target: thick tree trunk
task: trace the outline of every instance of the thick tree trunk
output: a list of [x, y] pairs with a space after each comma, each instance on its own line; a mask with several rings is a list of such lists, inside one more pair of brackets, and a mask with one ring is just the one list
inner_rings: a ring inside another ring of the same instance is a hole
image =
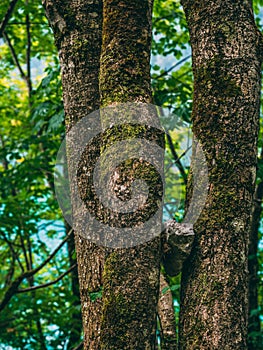
[[[82, 118], [93, 111], [99, 108], [99, 74], [101, 39], [102, 17], [102, 0], [81, 1], [73, 0], [42, 0], [51, 26], [54, 32], [55, 42], [58, 49], [61, 67], [64, 105], [66, 120], [66, 127], [68, 131]], [[95, 350], [100, 349], [101, 300], [89, 297], [94, 293], [100, 291], [102, 287], [102, 275], [104, 259], [104, 250], [79, 235], [77, 231], [75, 233], [75, 241], [77, 256], [82, 313], [84, 336], [84, 349]]]
[[182, 0], [189, 26], [192, 50], [194, 79], [193, 132], [201, 144], [206, 157], [209, 174], [209, 190], [205, 207], [195, 225], [195, 240], [191, 255], [184, 267], [182, 275], [181, 303], [179, 345], [179, 349], [225, 349], [247, 349], [248, 281], [248, 246], [252, 203], [256, 170], [257, 141], [260, 97], [261, 65], [260, 51], [262, 47], [262, 40], [254, 22], [251, 2], [242, 0], [233, 1], [227, 0], [223, 1], [213, 0], [202, 2], [195, 0]]
[[[155, 349], [157, 309], [159, 286], [159, 276], [161, 251], [160, 236], [148, 242], [131, 248], [114, 249], [108, 256], [105, 263], [104, 282], [102, 332], [101, 336], [102, 340], [101, 349], [109, 350], [114, 349], [132, 349], [141, 350]], [[101, 106], [115, 105], [121, 102], [151, 103], [150, 70], [151, 24], [152, 3], [148, 0], [104, 0], [103, 5], [103, 35], [100, 77]], [[130, 138], [147, 138], [163, 147], [164, 139], [162, 132], [157, 133], [149, 130], [146, 117], [145, 124], [137, 128], [127, 125], [123, 128], [107, 128], [107, 139], [103, 140], [102, 151], [125, 135]], [[121, 200], [128, 200], [128, 188], [136, 176], [141, 175], [136, 159], [130, 167], [129, 181], [123, 184], [127, 190]], [[107, 220], [116, 225], [121, 224], [128, 226], [132, 223], [132, 217], [127, 217], [125, 222], [109, 214]], [[102, 113], [102, 125], [107, 127], [108, 122]], [[121, 176], [126, 170], [125, 165], [117, 170]], [[158, 189], [155, 188], [156, 193], [152, 200], [159, 198]], [[129, 108], [123, 111], [129, 115]], [[155, 179], [148, 179], [150, 182]]]

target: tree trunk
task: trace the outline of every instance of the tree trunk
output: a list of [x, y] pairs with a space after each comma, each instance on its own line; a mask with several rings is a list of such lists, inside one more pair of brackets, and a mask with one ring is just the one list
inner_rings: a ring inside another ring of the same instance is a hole
[[[79, 1], [43, 0], [44, 7], [51, 26], [54, 32], [55, 42], [58, 49], [61, 67], [64, 106], [66, 119], [66, 127], [68, 131], [82, 118], [93, 111], [99, 109], [99, 74], [101, 39], [102, 17], [102, 0]], [[104, 260], [104, 250], [86, 239], [80, 236], [76, 229], [75, 236], [75, 242], [77, 255], [82, 313], [84, 336], [84, 349], [95, 350], [100, 349], [101, 299], [95, 299], [91, 296], [102, 289], [102, 275]]]
[[[134, 349], [138, 350], [155, 349], [157, 311], [161, 249], [160, 236], [148, 242], [129, 248], [115, 248], [108, 255], [105, 263], [104, 278], [102, 331], [101, 336], [102, 340], [101, 349], [109, 350], [114, 349]], [[103, 5], [103, 34], [100, 75], [101, 106], [116, 106], [119, 102], [151, 103], [150, 70], [151, 22], [152, 2], [147, 0], [104, 0]], [[132, 138], [147, 138], [163, 147], [164, 143], [163, 132], [149, 129], [146, 117], [145, 122], [138, 127], [127, 124], [123, 127], [119, 128], [109, 126], [108, 115], [101, 114], [103, 128], [107, 128], [107, 138], [103, 139], [102, 146], [102, 151], [106, 150], [108, 146], [123, 137]], [[126, 165], [130, 170], [126, 183], [121, 183], [125, 188], [121, 193], [117, 191], [117, 195], [124, 201], [129, 200], [129, 187], [136, 177], [143, 174], [143, 165], [135, 160], [117, 169], [120, 179], [127, 170]], [[132, 216], [128, 215], [124, 221], [110, 212], [105, 219], [112, 224], [129, 226], [132, 222]], [[156, 186], [149, 208], [144, 210], [144, 214], [153, 207], [157, 197], [160, 201], [159, 191]], [[128, 107], [124, 111], [127, 115], [127, 121], [130, 112]], [[149, 177], [148, 185], [157, 180]], [[161, 224], [161, 217], [159, 217], [159, 227]], [[146, 116], [142, 115], [142, 120]]]
[[179, 349], [194, 349], [247, 349], [248, 281], [248, 247], [251, 213], [257, 161], [257, 140], [259, 125], [260, 83], [262, 39], [255, 25], [250, 1], [238, 0], [233, 2], [229, 0], [201, 2], [196, 0], [182, 0], [190, 32], [192, 50], [194, 81], [193, 128], [194, 134], [201, 144], [206, 157], [209, 174], [209, 187], [206, 205], [194, 226], [195, 240], [191, 254], [184, 267], [182, 275], [181, 304], [179, 331]]

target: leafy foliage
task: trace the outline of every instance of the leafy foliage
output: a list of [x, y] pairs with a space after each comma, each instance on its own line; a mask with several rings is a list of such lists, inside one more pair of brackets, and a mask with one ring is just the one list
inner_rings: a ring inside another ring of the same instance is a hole
[[[19, 0], [5, 30], [10, 42], [0, 39], [0, 107], [1, 113], [0, 136], [0, 232], [1, 284], [0, 301], [13, 283], [21, 274], [38, 266], [45, 260], [65, 236], [65, 229], [60, 211], [55, 197], [53, 179], [53, 170], [57, 152], [64, 134], [64, 118], [59, 65], [51, 31], [44, 13], [40, 0], [26, 2]], [[190, 138], [191, 113], [193, 88], [193, 77], [191, 68], [189, 38], [185, 17], [179, 0], [155, 0], [154, 5], [152, 58], [152, 85], [155, 104], [166, 108], [162, 120], [164, 128], [171, 137], [172, 142], [167, 141], [165, 165], [166, 169], [166, 195], [165, 218], [175, 217], [178, 221], [182, 219], [185, 193], [185, 177], [189, 171], [190, 158], [181, 155], [188, 146], [182, 140]], [[25, 293], [15, 293], [0, 314], [0, 348], [27, 349], [68, 349], [73, 315], [80, 312], [80, 307], [72, 292], [71, 275], [67, 275], [54, 285]], [[20, 289], [48, 283], [68, 270], [70, 263], [69, 251], [64, 247], [37, 273], [21, 282]], [[178, 318], [180, 276], [171, 279], [167, 276], [174, 300], [175, 312]], [[254, 6], [258, 24], [262, 25], [262, 0], [256, 0]], [[9, 7], [9, 0], [3, 0], [0, 4], [0, 22]], [[263, 165], [260, 159], [258, 166], [258, 182], [263, 180]], [[261, 249], [259, 258], [260, 266], [260, 275], [262, 276], [263, 255]], [[101, 297], [101, 290], [91, 295], [93, 301]], [[30, 21], [30, 39], [26, 28], [26, 23], [28, 16]], [[27, 79], [31, 79], [32, 87], [30, 91]], [[179, 168], [178, 157], [185, 174]], [[21, 66], [19, 71], [15, 56]], [[31, 66], [27, 66], [29, 54]], [[261, 314], [263, 302], [260, 298]], [[29, 39], [31, 44], [30, 53], [28, 45]], [[259, 287], [262, 296], [262, 282]], [[182, 121], [178, 130], [178, 120]]]

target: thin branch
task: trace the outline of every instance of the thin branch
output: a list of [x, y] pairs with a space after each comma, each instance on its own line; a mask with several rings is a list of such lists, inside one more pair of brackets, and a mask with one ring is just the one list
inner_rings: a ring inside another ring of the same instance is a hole
[[74, 264], [73, 266], [63, 273], [57, 278], [53, 281], [43, 284], [23, 289], [19, 289], [18, 288], [17, 293], [23, 293], [39, 289], [47, 287], [55, 284], [61, 280], [62, 278], [68, 274], [77, 267], [77, 264]]
[[5, 29], [12, 14], [14, 10], [15, 6], [18, 1], [19, 0], [11, 0], [9, 7], [0, 25], [0, 39], [3, 36]]
[[160, 76], [155, 77], [155, 79], [158, 79], [166, 75], [176, 67], [186, 61], [190, 58], [191, 58], [191, 55], [189, 55], [185, 57], [176, 63], [168, 69], [159, 75]]
[[20, 64], [17, 56], [13, 46], [12, 45], [10, 40], [9, 37], [6, 32], [3, 32], [3, 36], [6, 41], [11, 53], [13, 59], [15, 64], [17, 67], [23, 80], [27, 81], [26, 75], [25, 74]]
[[31, 40], [30, 23], [30, 19], [28, 9], [28, 0], [26, 0], [27, 11], [26, 18], [26, 24], [27, 42], [26, 56], [27, 74], [27, 81], [29, 100], [29, 104], [30, 102], [32, 90], [31, 71]]
[[168, 213], [170, 217], [170, 219], [173, 219], [174, 216], [172, 212], [169, 208], [167, 204], [168, 203], [164, 203], [164, 206]]
[[3, 239], [8, 245], [10, 249], [12, 254], [17, 261], [20, 267], [22, 272], [24, 272], [24, 268], [20, 260], [18, 255], [13, 246], [13, 243], [9, 241], [5, 234], [3, 233], [5, 232], [0, 231], [1, 236], [2, 234]]
[[64, 239], [47, 259], [36, 268], [25, 272], [16, 278], [16, 280], [12, 282], [10, 286], [5, 293], [4, 297], [3, 298], [0, 303], [0, 312], [4, 309], [10, 300], [17, 291], [19, 286], [23, 280], [28, 278], [32, 276], [41, 270], [56, 254], [70, 237], [73, 231], [73, 229], [71, 229], [71, 230], [68, 234]]
[[36, 268], [32, 270], [27, 272], [28, 273], [30, 273], [30, 275], [33, 275], [38, 272], [48, 263], [52, 260], [52, 259], [62, 247], [66, 242], [69, 238], [73, 232], [73, 229], [71, 229], [68, 234], [58, 246], [48, 258], [41, 264]]
[[[24, 227], [22, 218], [20, 218], [20, 224], [21, 230], [19, 230], [19, 233], [18, 233], [21, 238], [22, 249], [23, 249], [24, 253], [27, 263], [27, 270], [32, 270], [33, 268], [33, 259], [31, 245], [30, 236], [27, 231], [24, 230]], [[25, 246], [24, 244], [24, 240], [21, 232], [23, 232], [25, 239]], [[22, 248], [24, 247], [24, 249]]]
[[0, 303], [0, 311], [2, 311], [6, 306], [12, 297], [16, 292], [18, 288], [18, 287], [23, 280], [25, 277], [26, 279], [25, 273], [16, 278], [16, 280], [12, 282], [10, 286], [7, 290], [1, 302]]
[[[186, 155], [186, 154], [192, 147], [193, 146], [189, 146], [176, 160], [176, 161], [179, 160]], [[167, 172], [170, 168], [172, 165], [173, 167], [173, 163], [170, 163], [167, 167], [166, 165], [165, 172]]]
[[180, 160], [180, 157], [178, 156], [173, 144], [172, 139], [168, 131], [167, 130], [166, 134], [168, 142], [169, 147], [171, 151], [172, 155], [174, 159], [174, 161], [178, 168], [180, 172], [183, 179], [185, 186], [187, 183], [187, 176], [184, 168]]
[[24, 256], [24, 257], [26, 264], [26, 268], [28, 271], [32, 269], [30, 265], [29, 258], [28, 260], [27, 252], [24, 242], [24, 238], [20, 230], [18, 230], [18, 235], [20, 240], [21, 246]]
[[10, 267], [5, 279], [4, 286], [4, 288], [8, 287], [8, 286], [10, 283], [14, 274], [15, 270], [14, 265], [15, 267], [15, 261], [14, 256], [12, 256], [12, 260], [11, 267]]

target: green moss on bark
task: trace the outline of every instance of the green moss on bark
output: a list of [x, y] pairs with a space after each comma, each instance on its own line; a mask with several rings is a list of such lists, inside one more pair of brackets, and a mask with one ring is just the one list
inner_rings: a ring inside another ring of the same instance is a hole
[[[193, 122], [193, 130], [196, 137], [201, 144], [206, 158], [209, 175], [209, 190], [205, 206], [194, 227], [196, 235], [193, 248], [182, 274], [181, 306], [179, 344], [179, 350], [190, 350], [223, 349], [230, 350], [247, 348], [247, 269], [248, 235], [255, 181], [255, 174], [257, 151], [258, 121], [260, 94], [260, 73], [261, 61], [258, 48], [258, 33], [248, 4], [241, 0], [234, 3], [227, 0], [222, 7], [214, 0], [208, 4], [195, 1], [183, 0], [190, 31], [193, 56], [194, 85]], [[190, 182], [188, 192], [191, 197], [192, 187]]]

